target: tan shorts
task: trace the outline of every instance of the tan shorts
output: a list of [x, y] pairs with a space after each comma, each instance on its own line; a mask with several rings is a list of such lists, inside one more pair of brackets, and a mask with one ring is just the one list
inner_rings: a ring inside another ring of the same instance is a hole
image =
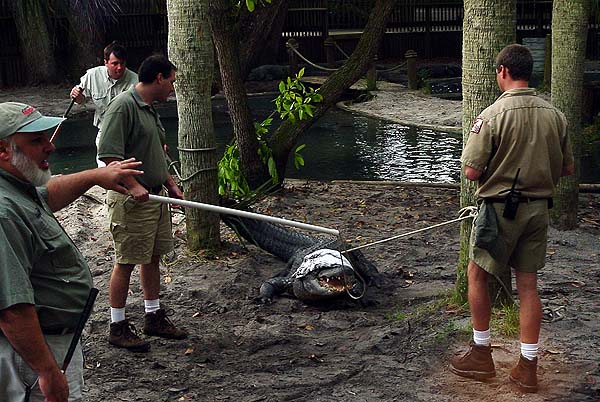
[[167, 254], [173, 250], [173, 239], [170, 213], [166, 204], [151, 201], [145, 202], [137, 202], [133, 198], [114, 191], [107, 191], [107, 202], [110, 225], [110, 232], [113, 238], [116, 257], [116, 262], [120, 264], [145, 264], [150, 263], [152, 256]]
[[471, 231], [469, 258], [486, 271], [495, 275], [499, 275], [512, 267], [519, 272], [536, 272], [545, 265], [549, 217], [547, 200], [543, 199], [527, 202], [523, 202], [519, 204], [517, 216], [514, 220], [508, 220], [502, 217], [504, 203], [494, 203], [493, 205], [498, 217], [498, 227], [499, 237], [506, 242], [506, 249], [509, 256], [507, 264], [497, 261], [485, 250], [474, 246], [474, 233]]

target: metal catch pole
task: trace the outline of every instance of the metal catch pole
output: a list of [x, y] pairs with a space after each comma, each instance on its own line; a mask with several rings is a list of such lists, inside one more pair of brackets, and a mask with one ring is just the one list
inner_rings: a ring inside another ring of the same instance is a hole
[[149, 200], [162, 203], [179, 205], [185, 207], [200, 209], [212, 212], [239, 216], [289, 226], [307, 230], [319, 232], [335, 236], [339, 236], [339, 231], [337, 230], [280, 218], [260, 214], [207, 204], [161, 196], [150, 194], [149, 196]]

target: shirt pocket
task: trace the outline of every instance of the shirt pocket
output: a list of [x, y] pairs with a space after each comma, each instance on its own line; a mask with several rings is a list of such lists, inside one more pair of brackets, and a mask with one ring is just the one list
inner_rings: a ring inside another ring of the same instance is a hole
[[106, 108], [109, 102], [109, 93], [106, 89], [101, 91], [95, 91], [91, 94], [91, 98], [92, 98], [94, 104], [102, 109]]
[[55, 269], [62, 269], [77, 266], [79, 259], [77, 250], [66, 233], [55, 219], [43, 213], [38, 219], [38, 226], [40, 229], [40, 237], [43, 243], [45, 250], [46, 258], [42, 258], [51, 266]]

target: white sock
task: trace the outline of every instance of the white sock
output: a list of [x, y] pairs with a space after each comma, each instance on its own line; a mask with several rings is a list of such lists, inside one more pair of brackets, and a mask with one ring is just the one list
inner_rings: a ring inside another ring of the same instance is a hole
[[538, 343], [531, 344], [523, 343], [521, 341], [521, 355], [527, 359], [531, 361], [537, 358], [538, 347]]
[[115, 308], [111, 307], [110, 309], [111, 319], [111, 323], [118, 322], [125, 320], [125, 308]]
[[476, 345], [485, 346], [489, 346], [490, 344], [490, 330], [488, 327], [488, 329], [484, 331], [480, 331], [473, 329], [473, 340]]
[[159, 299], [156, 299], [152, 300], [144, 300], [145, 310], [146, 313], [153, 313], [160, 309], [160, 304]]

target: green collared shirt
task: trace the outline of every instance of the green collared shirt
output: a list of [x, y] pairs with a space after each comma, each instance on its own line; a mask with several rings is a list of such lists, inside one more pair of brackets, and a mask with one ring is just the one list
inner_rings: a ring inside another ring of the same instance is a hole
[[170, 176], [163, 146], [166, 141], [165, 130], [162, 125], [158, 114], [153, 105], [145, 103], [134, 87], [112, 101], [106, 111], [101, 128], [102, 134], [100, 138], [98, 149], [98, 158], [110, 158], [127, 159], [133, 157], [142, 162], [140, 169], [145, 173], [135, 178], [147, 188], [157, 187], [165, 183]]
[[107, 67], [105, 66], [99, 66], [89, 69], [81, 78], [80, 85], [84, 90], [84, 96], [92, 99], [96, 107], [93, 122], [94, 126], [99, 127], [104, 113], [110, 101], [120, 94], [135, 86], [138, 82], [138, 75], [127, 68], [124, 74], [119, 80], [115, 80], [109, 77]]
[[46, 202], [47, 191], [45, 187], [36, 188], [29, 183], [22, 181], [0, 168], [0, 309], [5, 309], [17, 304], [28, 304], [35, 305], [41, 327], [45, 329], [75, 328], [85, 304], [92, 285], [91, 273], [82, 255], [57, 221]]
[[567, 122], [565, 116], [553, 106], [536, 95], [535, 89], [529, 88], [519, 88], [506, 91], [490, 106], [479, 115], [471, 128], [468, 140], [461, 157], [462, 164], [483, 172], [476, 193], [479, 198], [489, 198], [502, 197], [505, 193], [500, 192], [510, 189], [519, 167], [520, 171], [516, 187], [523, 196], [541, 198], [552, 197], [554, 188], [560, 177], [563, 167], [573, 164], [573, 156], [567, 134]]

